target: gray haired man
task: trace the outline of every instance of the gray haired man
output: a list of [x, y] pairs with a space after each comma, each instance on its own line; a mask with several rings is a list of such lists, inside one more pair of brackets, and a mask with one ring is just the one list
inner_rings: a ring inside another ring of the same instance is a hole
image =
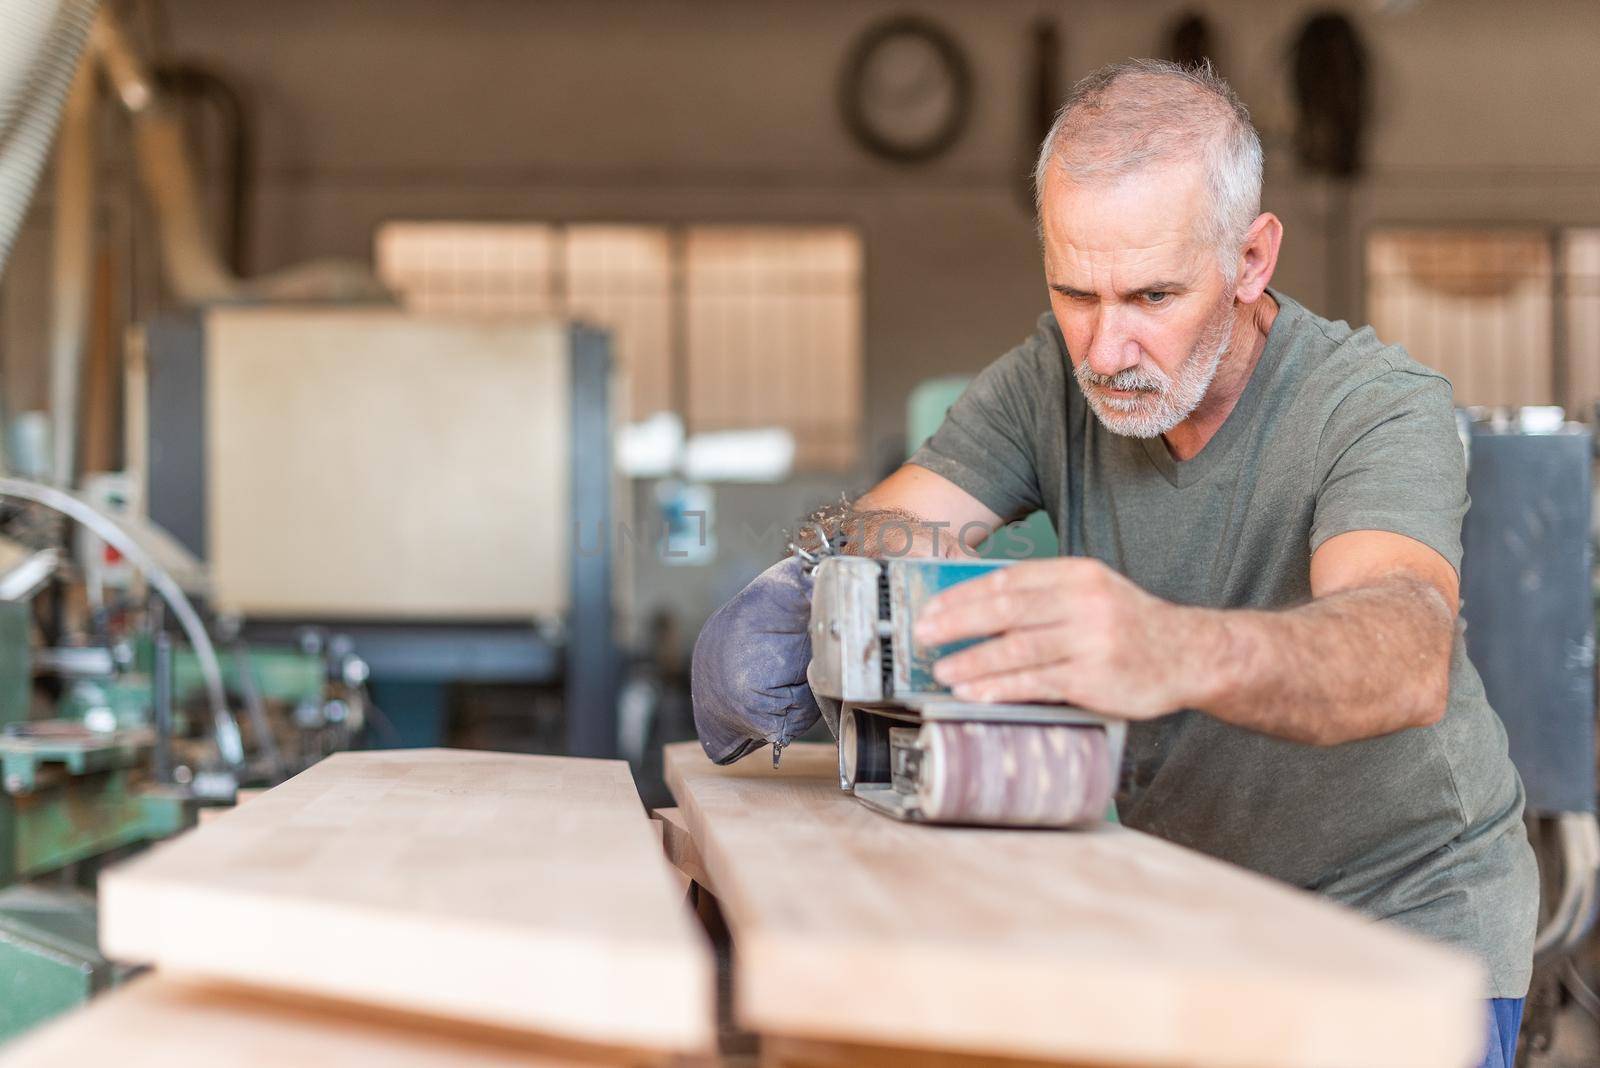
[[[959, 696], [980, 701], [1060, 701], [1131, 720], [1120, 813], [1127, 824], [1294, 884], [1476, 954], [1488, 967], [1488, 1066], [1509, 1066], [1529, 978], [1539, 888], [1522, 821], [1523, 789], [1456, 624], [1465, 474], [1447, 380], [1365, 330], [1326, 320], [1270, 288], [1284, 227], [1261, 208], [1261, 143], [1234, 91], [1208, 70], [1133, 60], [1107, 67], [1077, 84], [1043, 146], [1035, 180], [1050, 308], [1029, 338], [982, 371], [911, 461], [858, 500], [843, 521], [869, 531], [875, 516], [922, 521], [926, 552], [965, 553], [1001, 524], [1042, 508], [1053, 518], [1063, 557], [1019, 564], [947, 590], [918, 622], [919, 641], [984, 640], [939, 662], [935, 675]], [[711, 758], [728, 761], [764, 743], [781, 745], [814, 722], [817, 708], [805, 686], [807, 581], [791, 559], [768, 571], [709, 620], [697, 644], [692, 678], [697, 726]]]

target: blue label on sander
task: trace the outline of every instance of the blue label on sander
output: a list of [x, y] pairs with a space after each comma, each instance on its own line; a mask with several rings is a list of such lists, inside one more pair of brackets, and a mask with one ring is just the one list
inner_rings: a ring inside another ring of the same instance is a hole
[[896, 657], [905, 664], [905, 673], [896, 681], [911, 693], [948, 693], [947, 689], [934, 679], [931, 668], [937, 660], [987, 639], [967, 639], [930, 647], [919, 646], [911, 634], [922, 607], [941, 592], [961, 583], [1010, 565], [1011, 561], [963, 561], [908, 559], [889, 562], [892, 618], [895, 622]]

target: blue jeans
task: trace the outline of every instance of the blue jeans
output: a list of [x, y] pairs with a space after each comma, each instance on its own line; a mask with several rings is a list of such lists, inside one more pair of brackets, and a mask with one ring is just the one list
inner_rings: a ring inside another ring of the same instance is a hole
[[1501, 998], [1488, 1000], [1487, 1006], [1488, 1047], [1480, 1068], [1512, 1068], [1525, 999], [1519, 998]]

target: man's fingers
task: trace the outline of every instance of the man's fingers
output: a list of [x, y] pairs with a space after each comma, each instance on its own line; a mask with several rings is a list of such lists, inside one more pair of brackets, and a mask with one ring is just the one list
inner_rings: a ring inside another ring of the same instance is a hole
[[1085, 580], [1104, 570], [1104, 565], [1091, 558], [1060, 558], [1049, 560], [1028, 561], [997, 569], [987, 575], [960, 583], [934, 597], [921, 608], [921, 619], [936, 619], [952, 612], [962, 612], [990, 600], [1010, 594], [1026, 594], [1043, 590], [1065, 595]]
[[1039, 703], [1068, 705], [1105, 716], [1133, 720], [1146, 720], [1175, 711], [1174, 707], [1158, 703], [1159, 699], [1130, 693], [1128, 683], [1098, 670], [1091, 660], [1080, 659], [980, 677], [953, 687], [952, 694], [958, 699], [978, 703]]
[[1022, 703], [1026, 702], [1073, 703], [1069, 690], [1072, 674], [1072, 665], [1060, 664], [989, 676], [956, 686], [953, 691], [954, 695], [963, 700], [986, 703]]
[[978, 680], [991, 675], [1038, 667], [1066, 660], [1069, 653], [1070, 629], [1058, 627], [1031, 627], [1013, 631], [941, 659], [934, 666], [934, 676], [942, 685], [953, 686]]
[[988, 637], [1008, 631], [1043, 625], [1061, 621], [1070, 609], [1070, 598], [1064, 598], [1044, 588], [1002, 588], [986, 596], [936, 613], [920, 612], [914, 631], [916, 642], [923, 647], [936, 646], [959, 640]]

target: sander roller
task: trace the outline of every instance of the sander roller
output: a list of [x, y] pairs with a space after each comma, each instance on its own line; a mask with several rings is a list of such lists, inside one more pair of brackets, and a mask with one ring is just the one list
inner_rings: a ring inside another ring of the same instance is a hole
[[839, 743], [839, 785], [870, 807], [899, 819], [932, 823], [1028, 827], [1062, 827], [1098, 821], [1107, 815], [1116, 788], [1126, 724], [1065, 705], [975, 703], [958, 700], [932, 677], [932, 663], [972, 642], [920, 649], [911, 636], [918, 608], [947, 587], [1008, 565], [1004, 562], [869, 558], [825, 554], [815, 565], [811, 625], [812, 660], [806, 675], [823, 716]]

